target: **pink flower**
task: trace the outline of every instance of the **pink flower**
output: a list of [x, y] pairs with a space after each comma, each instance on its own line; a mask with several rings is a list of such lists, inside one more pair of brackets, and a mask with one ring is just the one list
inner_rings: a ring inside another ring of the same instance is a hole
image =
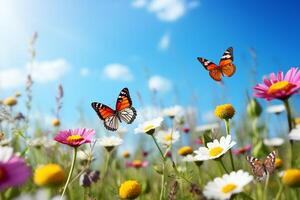
[[127, 167], [132, 167], [138, 169], [143, 167], [147, 167], [148, 165], [148, 161], [135, 160], [131, 162], [126, 162], [125, 165]]
[[300, 84], [300, 70], [297, 69], [299, 68], [293, 67], [284, 76], [283, 72], [280, 72], [276, 75], [275, 73], [271, 73], [269, 77], [270, 78], [264, 78], [263, 81], [265, 83], [257, 84], [254, 88], [254, 96], [258, 97], [259, 98], [263, 98], [269, 101], [273, 99], [276, 99], [283, 100], [287, 99], [292, 95], [299, 92]]
[[235, 155], [239, 155], [244, 154], [250, 151], [252, 147], [249, 143], [248, 145], [246, 145], [240, 148], [232, 150], [232, 153]]
[[8, 147], [1, 147], [0, 150], [0, 191], [4, 191], [6, 189], [10, 187], [17, 186], [24, 184], [27, 180], [31, 174], [31, 170], [30, 167], [28, 167], [23, 159], [12, 154], [13, 153], [12, 148]]
[[81, 145], [86, 143], [90, 143], [91, 141], [92, 136], [95, 134], [95, 130], [94, 129], [78, 128], [76, 129], [72, 129], [61, 131], [55, 136], [54, 140], [55, 140], [60, 143], [65, 144], [66, 144], [73, 147], [77, 147]]

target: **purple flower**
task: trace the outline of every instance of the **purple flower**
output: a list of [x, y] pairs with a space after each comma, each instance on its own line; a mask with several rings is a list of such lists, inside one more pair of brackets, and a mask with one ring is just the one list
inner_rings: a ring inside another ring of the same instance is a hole
[[28, 167], [23, 159], [17, 156], [13, 156], [13, 149], [10, 147], [0, 147], [0, 191], [2, 191], [10, 187], [18, 186], [24, 184], [27, 180], [30, 175], [31, 175], [31, 171], [30, 167]]
[[65, 144], [73, 147], [77, 147], [81, 145], [86, 143], [90, 143], [91, 141], [92, 136], [95, 134], [95, 130], [94, 129], [78, 128], [76, 129], [72, 129], [61, 131], [55, 136], [54, 140], [63, 144]]

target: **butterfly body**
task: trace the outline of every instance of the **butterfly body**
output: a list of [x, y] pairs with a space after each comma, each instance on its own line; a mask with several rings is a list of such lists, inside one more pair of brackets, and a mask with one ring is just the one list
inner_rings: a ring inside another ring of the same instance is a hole
[[101, 120], [103, 120], [104, 126], [107, 129], [111, 131], [116, 131], [118, 128], [120, 123], [123, 121], [128, 124], [130, 124], [135, 120], [136, 116], [137, 115], [136, 110], [132, 105], [132, 100], [131, 100], [128, 88], [123, 88], [120, 93], [116, 102], [115, 110], [104, 104], [96, 102], [93, 102], [91, 105], [98, 115]]
[[206, 70], [209, 71], [209, 75], [212, 76], [210, 77], [216, 81], [220, 81], [222, 80], [222, 76], [225, 76], [230, 77], [235, 73], [236, 69], [235, 65], [233, 63], [233, 48], [231, 47], [229, 47], [224, 53], [220, 60], [219, 65], [216, 64], [204, 58], [200, 57], [197, 58], [199, 62], [203, 65]]
[[272, 151], [266, 158], [263, 162], [256, 158], [251, 156], [247, 156], [246, 158], [250, 165], [251, 165], [253, 174], [254, 174], [259, 181], [261, 181], [265, 179], [265, 178], [268, 174], [271, 175], [275, 169], [275, 164], [276, 152], [274, 151]]

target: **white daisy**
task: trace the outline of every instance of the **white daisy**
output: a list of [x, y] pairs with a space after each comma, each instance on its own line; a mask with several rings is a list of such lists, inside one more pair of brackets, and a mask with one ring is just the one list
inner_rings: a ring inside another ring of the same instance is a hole
[[219, 129], [220, 125], [217, 123], [209, 123], [211, 124], [206, 124], [198, 126], [197, 126], [195, 130], [197, 131], [195, 132], [201, 132], [213, 130]]
[[37, 137], [32, 139], [28, 141], [28, 145], [34, 147], [38, 148], [42, 147], [49, 148], [56, 146], [58, 144], [53, 140], [51, 140], [44, 136], [40, 137]]
[[164, 116], [169, 116], [167, 117], [173, 118], [177, 116], [182, 116], [184, 112], [184, 110], [181, 106], [177, 105], [175, 106], [174, 106], [163, 109], [163, 111], [162, 111]]
[[285, 106], [283, 104], [280, 104], [276, 105], [268, 106], [266, 110], [268, 113], [280, 114], [281, 113], [284, 111], [285, 111]]
[[219, 141], [216, 139], [212, 142], [207, 143], [207, 147], [201, 147], [197, 150], [193, 152], [196, 154], [198, 160], [206, 160], [215, 159], [223, 155], [224, 154], [231, 148], [236, 144], [236, 142], [231, 140], [231, 135], [229, 135], [225, 137], [223, 135]]
[[153, 134], [158, 127], [160, 127], [163, 121], [163, 118], [161, 117], [159, 117], [152, 120], [148, 121], [147, 121], [141, 124], [140, 123], [136, 129], [135, 127], [135, 133], [145, 133], [151, 135]]
[[92, 152], [88, 150], [79, 150], [77, 153], [77, 159], [81, 161], [89, 161], [94, 160]]
[[289, 134], [289, 139], [292, 140], [298, 140], [296, 141], [300, 140], [300, 126], [298, 125], [297, 124], [296, 128], [292, 129], [292, 130]]
[[97, 140], [98, 144], [104, 147], [113, 147], [121, 145], [123, 142], [123, 141], [120, 137], [116, 136], [105, 136], [101, 138], [100, 138]]
[[168, 131], [163, 130], [159, 131], [155, 137], [158, 143], [160, 143], [164, 145], [168, 146], [178, 141], [180, 137], [180, 135], [179, 131], [173, 131], [173, 134], [171, 129], [167, 130]]
[[267, 146], [271, 146], [276, 147], [280, 146], [284, 143], [284, 139], [283, 138], [275, 137], [273, 138], [265, 138], [263, 141], [263, 143]]
[[248, 184], [253, 180], [253, 176], [249, 175], [249, 173], [242, 170], [240, 170], [236, 172], [234, 171], [229, 174], [226, 174], [221, 177], [217, 177], [212, 181], [208, 182], [204, 188], [203, 192], [206, 197], [210, 199], [224, 200], [229, 199], [234, 194], [236, 194], [242, 192], [244, 186]]
[[0, 147], [0, 161], [3, 162], [7, 162], [13, 155], [13, 148], [9, 147]]

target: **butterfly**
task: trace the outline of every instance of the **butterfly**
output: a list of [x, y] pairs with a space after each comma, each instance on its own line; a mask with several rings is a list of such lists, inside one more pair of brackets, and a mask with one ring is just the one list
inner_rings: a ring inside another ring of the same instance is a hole
[[259, 181], [260, 181], [264, 180], [267, 174], [272, 174], [275, 168], [275, 163], [276, 153], [277, 152], [273, 151], [266, 157], [266, 159], [262, 162], [256, 158], [251, 156], [247, 156], [246, 158], [250, 165], [251, 165], [253, 173]]
[[233, 63], [233, 48], [231, 47], [229, 47], [224, 53], [220, 60], [219, 65], [217, 65], [214, 63], [206, 59], [201, 57], [197, 57], [198, 61], [203, 65], [205, 69], [209, 71], [209, 73], [210, 77], [216, 81], [220, 81], [222, 80], [222, 76], [225, 76], [230, 77], [235, 73], [236, 69], [235, 65]]
[[114, 110], [108, 106], [101, 103], [95, 102], [91, 103], [91, 105], [98, 115], [101, 120], [103, 120], [104, 126], [107, 130], [114, 131], [118, 130], [119, 125], [119, 121], [120, 123], [123, 121], [127, 123], [127, 124], [131, 124], [135, 119], [137, 115], [136, 110], [132, 105], [132, 100], [131, 100], [128, 88], [123, 88], [120, 93], [117, 99], [116, 104], [115, 110]]

